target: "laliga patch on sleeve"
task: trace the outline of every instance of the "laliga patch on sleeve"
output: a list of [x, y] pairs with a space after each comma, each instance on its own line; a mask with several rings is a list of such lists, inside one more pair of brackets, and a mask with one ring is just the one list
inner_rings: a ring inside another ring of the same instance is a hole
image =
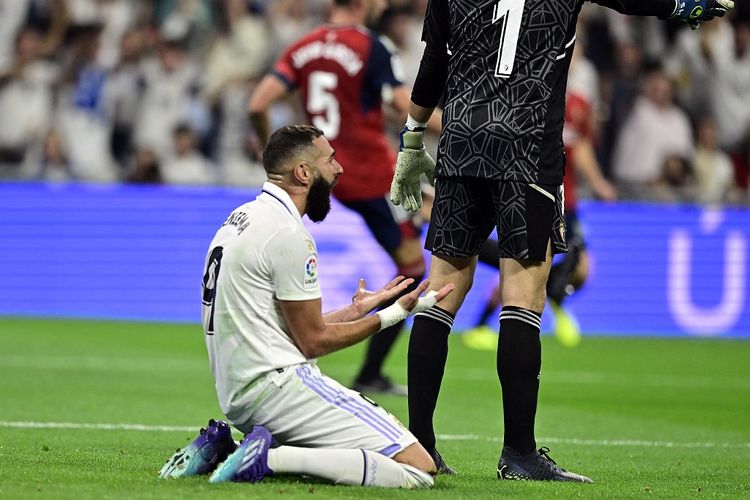
[[317, 277], [317, 254], [311, 254], [306, 258], [304, 268], [304, 277], [303, 284], [304, 288], [313, 288], [317, 287], [318, 282]]

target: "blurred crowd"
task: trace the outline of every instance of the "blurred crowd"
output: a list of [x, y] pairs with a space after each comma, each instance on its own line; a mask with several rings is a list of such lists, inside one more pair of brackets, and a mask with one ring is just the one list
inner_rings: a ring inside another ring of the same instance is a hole
[[[259, 162], [261, 147], [248, 121], [246, 106], [249, 93], [287, 45], [327, 19], [331, 0], [0, 0], [0, 178], [28, 180], [240, 185], [260, 185], [265, 177]], [[593, 142], [603, 175], [617, 187], [619, 198], [710, 203], [747, 203], [750, 162], [750, 2], [741, 2], [731, 17], [707, 23], [694, 33], [679, 23], [623, 16], [591, 3], [584, 6], [578, 31], [576, 63], [571, 70], [570, 87], [590, 101]], [[423, 48], [419, 38], [427, 0], [394, 1], [374, 28], [391, 39], [400, 52], [407, 86], [414, 80]], [[303, 120], [296, 98], [275, 105], [270, 118], [273, 127]], [[405, 117], [391, 117], [394, 143]]]

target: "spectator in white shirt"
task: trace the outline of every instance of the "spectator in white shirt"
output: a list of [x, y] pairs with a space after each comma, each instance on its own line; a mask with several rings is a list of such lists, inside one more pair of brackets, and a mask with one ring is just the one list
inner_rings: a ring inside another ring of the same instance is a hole
[[16, 38], [14, 62], [7, 72], [0, 74], [0, 177], [26, 177], [35, 172], [24, 172], [24, 164], [28, 165], [28, 153], [35, 148], [40, 148], [49, 127], [52, 108], [52, 86], [57, 75], [55, 66], [41, 58], [43, 48], [42, 33], [30, 28], [24, 28]]
[[733, 150], [740, 146], [745, 134], [750, 128], [750, 23], [746, 21], [737, 21], [734, 26], [734, 45], [727, 50], [723, 50], [711, 44], [707, 53], [710, 59], [712, 72], [709, 87], [711, 91], [713, 114], [716, 118], [720, 145], [726, 149]]
[[613, 170], [618, 181], [636, 186], [654, 182], [659, 178], [666, 158], [672, 155], [688, 158], [693, 157], [693, 136], [688, 118], [685, 112], [673, 104], [672, 83], [660, 67], [653, 67], [646, 73], [642, 87], [641, 94], [636, 100], [633, 110], [625, 122], [619, 135], [613, 158]]
[[133, 149], [133, 135], [140, 102], [141, 64], [146, 47], [146, 36], [142, 29], [134, 29], [125, 33], [120, 42], [120, 60], [109, 76], [108, 91], [112, 113], [112, 152], [121, 169], [129, 163]]
[[196, 138], [191, 128], [185, 124], [179, 124], [174, 130], [173, 134], [174, 150], [174, 155], [172, 159], [165, 163], [162, 169], [162, 176], [164, 181], [169, 184], [206, 185], [215, 183], [215, 172], [212, 164], [197, 150]]
[[142, 95], [135, 130], [135, 144], [138, 149], [149, 148], [155, 151], [162, 163], [170, 159], [172, 148], [172, 133], [176, 126], [189, 118], [193, 107], [198, 105], [198, 68], [190, 59], [182, 41], [169, 40], [162, 43], [158, 52], [158, 58], [144, 61], [142, 72]]

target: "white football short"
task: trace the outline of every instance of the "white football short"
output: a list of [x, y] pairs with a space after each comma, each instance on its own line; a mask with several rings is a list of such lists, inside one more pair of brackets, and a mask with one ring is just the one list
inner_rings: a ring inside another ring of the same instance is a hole
[[365, 449], [391, 457], [418, 441], [411, 432], [395, 417], [374, 402], [321, 373], [317, 365], [305, 363], [289, 367], [281, 372], [273, 371], [252, 387], [249, 400], [253, 401], [245, 414], [248, 418], [243, 422], [231, 422], [243, 433], [249, 432], [253, 425], [261, 425], [267, 428], [276, 440], [283, 445], [317, 448]]

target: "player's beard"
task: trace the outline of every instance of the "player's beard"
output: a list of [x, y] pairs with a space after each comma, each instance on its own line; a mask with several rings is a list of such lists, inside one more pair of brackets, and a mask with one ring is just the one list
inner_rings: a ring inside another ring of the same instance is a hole
[[307, 197], [306, 212], [310, 220], [317, 223], [323, 221], [331, 209], [331, 203], [330, 199], [332, 186], [322, 175], [315, 179], [310, 187]]

